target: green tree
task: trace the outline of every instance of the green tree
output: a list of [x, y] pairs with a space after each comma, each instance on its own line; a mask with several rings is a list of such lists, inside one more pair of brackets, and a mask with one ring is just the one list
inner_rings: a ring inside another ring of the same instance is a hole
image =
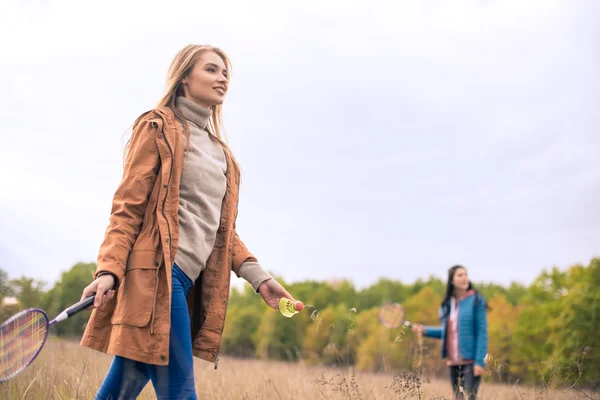
[[562, 311], [560, 300], [566, 292], [566, 274], [556, 268], [549, 271], [543, 271], [530, 286], [527, 295], [522, 299], [521, 310], [518, 315], [514, 338], [514, 347], [510, 357], [512, 361], [508, 368], [509, 372], [527, 382], [536, 382], [543, 371], [543, 363], [548, 361], [554, 350], [554, 344], [548, 340], [554, 331], [565, 328], [557, 325], [557, 318]]
[[562, 380], [567, 379], [572, 382], [579, 377], [584, 384], [593, 380], [597, 381], [600, 375], [600, 307], [600, 258], [591, 260], [589, 267], [575, 266], [566, 271], [566, 293], [560, 299], [560, 312], [552, 325], [556, 327], [550, 334], [549, 340], [553, 345], [552, 357], [556, 364], [554, 374]]
[[[83, 289], [93, 281], [93, 273], [96, 268], [96, 263], [78, 263], [72, 267], [69, 271], [62, 273], [60, 280], [56, 282], [52, 289], [45, 293], [42, 297], [41, 302], [45, 310], [50, 314], [49, 317], [52, 318], [66, 308], [80, 300]], [[89, 312], [82, 312], [55, 326], [54, 331], [58, 336], [78, 336], [82, 334], [89, 317]]]
[[523, 298], [524, 298], [528, 291], [527, 286], [514, 282], [513, 281], [506, 290], [505, 297], [508, 302], [514, 306], [518, 306]]
[[8, 297], [13, 295], [13, 293], [8, 276], [8, 274], [4, 269], [0, 268], [0, 306], [3, 302], [4, 298]]
[[19, 309], [19, 304], [5, 304], [5, 298], [12, 296], [14, 292], [10, 284], [7, 272], [0, 267], [0, 324], [2, 323], [12, 315], [16, 313]]
[[298, 324], [298, 315], [291, 318], [284, 317], [279, 312], [272, 309], [266, 309], [261, 316], [259, 326], [252, 336], [252, 339], [256, 349], [256, 356], [261, 359], [270, 359], [286, 361], [295, 361], [299, 359], [301, 354], [302, 338], [302, 325]]
[[358, 292], [357, 297], [357, 302], [356, 307], [359, 312], [370, 309], [375, 307], [379, 307], [383, 304], [389, 302], [394, 302], [401, 303], [411, 295], [411, 288], [398, 281], [390, 280], [385, 278], [381, 278], [374, 284]]
[[45, 282], [22, 276], [21, 278], [10, 281], [10, 285], [19, 303], [20, 309], [33, 308], [37, 308], [41, 306], [41, 299], [44, 293]]
[[240, 291], [234, 288], [230, 295], [228, 306], [222, 343], [222, 350], [224, 354], [237, 357], [250, 357], [255, 355], [255, 344], [252, 338], [255, 332], [258, 330], [262, 314], [266, 307], [260, 296], [254, 292], [253, 288], [249, 285], [245, 285], [243, 290]]
[[424, 288], [428, 288], [432, 289], [433, 293], [439, 296], [444, 296], [446, 289], [446, 282], [434, 276], [430, 276], [426, 281], [419, 279], [412, 285], [409, 295], [412, 296], [417, 294], [423, 290]]
[[307, 326], [304, 333], [303, 348], [303, 353], [306, 360], [310, 363], [319, 363], [327, 365], [350, 365], [354, 364], [355, 355], [352, 351], [352, 347], [348, 347], [348, 333], [355, 328], [355, 322], [356, 314], [355, 309], [348, 309], [345, 304], [333, 304], [321, 311], [312, 324]]
[[521, 300], [528, 292], [527, 287], [521, 284], [513, 282], [507, 287], [493, 283], [475, 283], [475, 287], [488, 299], [492, 298], [499, 295], [505, 298], [507, 302], [513, 305], [517, 305]]
[[514, 334], [516, 329], [517, 321], [516, 317], [518, 312], [516, 306], [510, 304], [502, 294], [497, 294], [489, 299], [488, 303], [492, 309], [488, 314], [488, 368], [491, 372], [492, 379], [500, 381], [508, 381], [512, 380], [513, 376], [507, 373], [507, 366], [511, 364], [511, 355], [514, 350]]

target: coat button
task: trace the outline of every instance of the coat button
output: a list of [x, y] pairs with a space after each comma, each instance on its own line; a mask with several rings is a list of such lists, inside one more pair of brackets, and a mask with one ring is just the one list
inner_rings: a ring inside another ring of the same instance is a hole
[[166, 241], [168, 244], [170, 242], [170, 238], [167, 238]]
[[163, 136], [161, 135], [163, 134], [159, 134], [158, 137], [160, 139], [162, 139]]
[[166, 356], [164, 355], [160, 355], [160, 359], [163, 361], [166, 360]]
[[168, 186], [169, 185], [165, 184], [162, 186], [166, 189]]
[[159, 267], [159, 263], [158, 262], [154, 262], [153, 265], [157, 267], [158, 265]]

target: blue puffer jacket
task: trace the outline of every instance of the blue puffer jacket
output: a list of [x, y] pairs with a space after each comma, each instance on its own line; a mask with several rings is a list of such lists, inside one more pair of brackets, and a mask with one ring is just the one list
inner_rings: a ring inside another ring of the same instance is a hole
[[[485, 367], [485, 358], [488, 348], [488, 340], [486, 302], [482, 295], [478, 293], [474, 293], [459, 301], [457, 330], [458, 332], [458, 348], [460, 356], [464, 359], [474, 360], [475, 364]], [[446, 330], [449, 312], [444, 307], [440, 307], [440, 316], [441, 326], [433, 327], [426, 326], [424, 336], [434, 338], [442, 339], [442, 358], [446, 358], [447, 354], [446, 343]]]

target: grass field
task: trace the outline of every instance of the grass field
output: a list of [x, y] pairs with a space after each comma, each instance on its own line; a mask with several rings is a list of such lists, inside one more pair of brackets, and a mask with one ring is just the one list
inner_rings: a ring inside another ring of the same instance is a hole
[[[215, 371], [212, 364], [199, 360], [195, 364], [196, 388], [199, 399], [412, 399], [419, 399], [414, 376], [401, 378], [392, 374], [355, 373], [351, 370], [311, 367], [295, 364], [255, 360], [242, 360], [231, 358], [221, 358], [219, 369]], [[79, 347], [77, 343], [52, 339], [46, 346], [34, 364], [13, 380], [0, 385], [0, 399], [92, 399], [106, 372], [111, 360], [110, 356]], [[572, 390], [565, 392], [561, 390], [545, 391], [529, 387], [520, 387], [482, 383], [479, 399], [499, 400], [522, 399], [562, 399], [595, 398]], [[432, 380], [421, 385], [421, 399], [452, 399], [447, 380]], [[154, 394], [151, 383], [142, 392], [141, 399], [154, 399]]]

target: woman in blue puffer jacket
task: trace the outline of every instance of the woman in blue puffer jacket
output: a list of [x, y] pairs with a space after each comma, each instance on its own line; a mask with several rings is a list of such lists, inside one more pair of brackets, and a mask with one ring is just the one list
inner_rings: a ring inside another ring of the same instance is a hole
[[484, 298], [479, 292], [474, 289], [463, 266], [457, 265], [449, 269], [446, 294], [440, 306], [440, 316], [441, 326], [433, 327], [416, 324], [412, 326], [413, 331], [427, 337], [442, 339], [442, 358], [447, 359], [453, 391], [457, 400], [467, 399], [476, 400], [481, 377], [485, 370], [485, 361], [488, 345], [487, 318], [486, 312], [488, 307]]

